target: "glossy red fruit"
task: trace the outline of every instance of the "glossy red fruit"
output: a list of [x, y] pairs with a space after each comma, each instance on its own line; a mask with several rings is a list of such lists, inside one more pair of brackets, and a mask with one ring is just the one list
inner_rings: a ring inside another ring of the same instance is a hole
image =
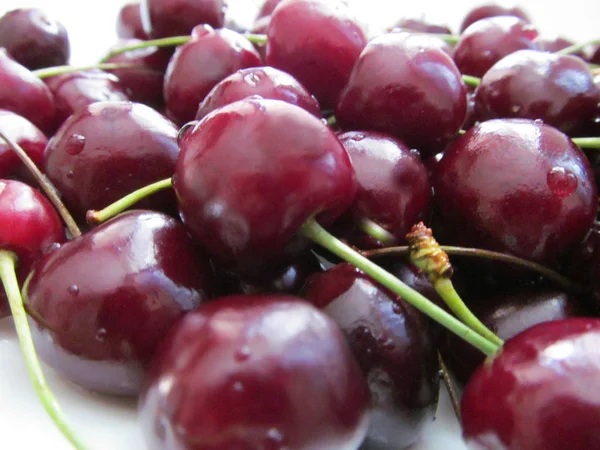
[[491, 3], [478, 6], [471, 10], [464, 18], [459, 31], [462, 33], [472, 24], [478, 21], [486, 18], [502, 16], [510, 16], [519, 18], [528, 23], [532, 21], [524, 10], [516, 6], [510, 7]]
[[480, 124], [470, 129], [445, 151], [444, 156], [437, 167], [433, 179], [436, 207], [453, 242], [473, 247], [497, 250], [540, 262], [547, 262], [581, 241], [589, 230], [597, 212], [597, 189], [590, 165], [582, 151], [563, 133], [542, 123], [523, 119], [495, 119]]
[[0, 108], [14, 112], [26, 118], [48, 135], [54, 131], [55, 117], [55, 106], [52, 94], [46, 85], [30, 71], [12, 59], [5, 49], [0, 48]]
[[402, 300], [397, 299], [351, 265], [341, 264], [310, 279], [306, 289], [307, 299], [321, 309], [341, 327], [370, 387], [372, 407], [370, 426], [364, 445], [368, 448], [390, 448], [401, 449], [409, 446], [418, 440], [424, 426], [433, 420], [437, 404], [439, 386], [437, 354], [427, 318]]
[[492, 66], [482, 78], [475, 97], [476, 107], [481, 120], [512, 117], [534, 119], [541, 119], [547, 124], [555, 127], [566, 133], [572, 133], [583, 128], [595, 115], [600, 99], [600, 92], [595, 86], [592, 74], [586, 63], [578, 57], [529, 50], [520, 50], [505, 57]]
[[95, 391], [118, 395], [134, 395], [139, 392], [145, 369], [165, 335], [177, 320], [187, 311], [194, 309], [212, 295], [212, 273], [208, 262], [199, 255], [183, 226], [173, 218], [151, 211], [136, 211], [126, 213], [65, 244], [37, 265], [24, 292], [25, 300], [34, 320], [32, 329], [37, 350], [43, 360], [68, 380]]
[[368, 421], [368, 393], [364, 378], [350, 352], [342, 334], [333, 321], [308, 303], [294, 297], [278, 296], [231, 296], [205, 304], [185, 317], [167, 338], [154, 361], [140, 404], [139, 412], [148, 449], [178, 448], [192, 450], [273, 449], [308, 450], [356, 450], [364, 438]]
[[226, 106], [208, 115], [183, 138], [173, 181], [178, 197], [181, 217], [192, 233], [217, 261], [229, 268], [260, 270], [261, 266], [271, 264], [297, 252], [301, 239], [292, 239], [305, 221], [316, 214], [327, 225], [351, 204], [356, 191], [355, 175], [346, 152], [334, 133], [320, 120], [301, 108], [281, 101], [252, 97]]
[[134, 1], [123, 5], [119, 12], [117, 19], [116, 28], [117, 36], [122, 39], [136, 39], [145, 40], [150, 39], [144, 30], [141, 18], [140, 3], [139, 1]]
[[446, 34], [451, 35], [452, 31], [447, 26], [441, 25], [432, 24], [425, 21], [421, 19], [409, 18], [402, 18], [393, 25], [390, 30], [398, 28], [404, 31], [415, 32], [429, 33], [438, 34]]
[[213, 30], [208, 24], [194, 28], [191, 40], [177, 49], [168, 66], [164, 82], [164, 94], [167, 110], [167, 115], [178, 124], [181, 125], [194, 119], [199, 104], [216, 84], [228, 76], [240, 69], [262, 65], [260, 57], [250, 42], [240, 34], [226, 29]]
[[495, 359], [481, 366], [473, 376], [464, 393], [461, 406], [463, 435], [470, 446], [481, 448], [542, 450], [591, 449], [600, 447], [600, 319], [568, 319], [540, 324], [516, 336], [506, 343]]
[[[100, 209], [141, 187], [171, 176], [175, 168], [175, 164], [179, 151], [177, 143], [177, 128], [159, 113], [144, 105], [130, 102], [99, 102], [90, 105], [72, 116], [63, 124], [49, 143], [44, 155], [44, 172], [61, 193], [64, 201], [71, 212], [78, 220], [83, 221], [88, 209]], [[169, 190], [149, 197], [137, 206], [144, 208], [171, 211], [175, 203], [174, 195]]]
[[366, 35], [348, 7], [341, 0], [284, 0], [273, 12], [267, 32], [266, 62], [270, 66], [278, 68], [290, 74], [300, 81], [319, 101], [323, 108], [333, 108], [346, 82], [359, 55], [367, 43]]
[[0, 18], [0, 47], [4, 47], [9, 54], [19, 63], [31, 70], [67, 64], [70, 54], [70, 45], [67, 31], [63, 25], [49, 16], [42, 10], [35, 8], [23, 8], [10, 11]]
[[223, 106], [251, 96], [256, 95], [266, 99], [281, 100], [300, 107], [320, 118], [321, 112], [319, 103], [294, 77], [282, 71], [268, 66], [242, 69], [222, 80], [211, 90], [201, 103], [196, 114], [196, 120], [200, 120], [209, 113]]
[[460, 74], [452, 60], [439, 46], [438, 39], [424, 35], [405, 33], [388, 33], [373, 39], [362, 52], [338, 101], [335, 111], [338, 124], [345, 129], [382, 131], [397, 137], [410, 147], [418, 149], [424, 156], [440, 152], [448, 140], [457, 134], [466, 116], [467, 91]]
[[533, 26], [518, 18], [501, 16], [488, 18], [476, 22], [464, 31], [454, 49], [454, 61], [463, 74], [481, 77], [497, 62], [505, 56], [519, 50], [526, 49], [539, 50], [538, 45], [534, 42], [539, 33]]
[[222, 27], [224, 23], [226, 4], [225, 0], [142, 0], [140, 8], [142, 21], [145, 31], [152, 39], [190, 34], [196, 25], [205, 24], [217, 28]]

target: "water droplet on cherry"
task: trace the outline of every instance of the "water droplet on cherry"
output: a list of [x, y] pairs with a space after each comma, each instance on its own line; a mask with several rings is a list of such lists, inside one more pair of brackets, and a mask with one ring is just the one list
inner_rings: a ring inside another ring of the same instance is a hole
[[71, 179], [71, 177], [72, 179], [74, 175], [74, 171], [73, 170], [69, 170], [67, 173], [67, 178]]
[[548, 172], [547, 179], [547, 183], [551, 191], [559, 197], [566, 197], [572, 194], [576, 189], [578, 185], [578, 181], [575, 175], [568, 170], [562, 167], [554, 167]]
[[244, 346], [238, 350], [235, 355], [236, 360], [242, 362], [240, 361], [245, 361], [250, 358], [251, 354], [251, 350], [248, 346]]
[[360, 133], [358, 134], [353, 135], [350, 139], [356, 142], [358, 142], [362, 141], [365, 137], [365, 135]]
[[69, 286], [67, 290], [70, 295], [75, 296], [75, 297], [79, 295], [79, 288], [77, 285], [73, 284], [74, 285]]
[[244, 391], [245, 390], [244, 386], [242, 382], [236, 381], [238, 382], [234, 382], [232, 386], [233, 391], [240, 393]]
[[245, 82], [251, 86], [256, 87], [260, 82], [261, 81], [259, 76], [255, 73], [247, 73], [243, 78]]
[[284, 439], [284, 436], [282, 432], [276, 428], [270, 428], [267, 432], [266, 436], [266, 440], [267, 448], [273, 448], [280, 449], [282, 443]]
[[106, 337], [107, 333], [106, 329], [102, 328], [100, 328], [97, 332], [95, 336], [96, 340], [100, 342], [104, 341]]
[[65, 150], [70, 155], [78, 155], [84, 149], [85, 145], [85, 137], [78, 134], [74, 134], [67, 140]]
[[533, 121], [535, 122], [534, 123], [537, 125], [544, 125], [544, 121], [541, 119], [537, 119]]

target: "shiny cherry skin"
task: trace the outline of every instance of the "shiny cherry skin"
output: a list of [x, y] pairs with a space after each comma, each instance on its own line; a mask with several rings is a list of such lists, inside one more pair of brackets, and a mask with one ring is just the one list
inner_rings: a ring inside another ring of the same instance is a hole
[[[17, 255], [17, 277], [21, 283], [25, 280], [33, 265], [45, 255], [55, 249], [55, 247], [65, 241], [65, 233], [61, 221], [52, 205], [40, 192], [21, 182], [13, 180], [0, 180], [0, 224], [0, 249], [13, 252]], [[10, 312], [4, 289], [0, 289], [0, 317], [7, 316]]]
[[447, 26], [441, 25], [432, 24], [425, 21], [421, 19], [411, 18], [402, 18], [391, 27], [390, 30], [393, 29], [398, 28], [404, 31], [415, 32], [438, 34], [446, 34], [451, 35], [452, 31]]
[[304, 240], [299, 238], [293, 239], [302, 223], [316, 214], [325, 226], [330, 223], [350, 205], [356, 192], [356, 178], [346, 151], [333, 132], [321, 120], [299, 107], [281, 101], [250, 97], [214, 111], [184, 135], [173, 181], [178, 198], [180, 215], [192, 233], [217, 261], [226, 268], [259, 269], [296, 253]]
[[4, 47], [15, 60], [30, 70], [67, 64], [70, 56], [70, 45], [67, 31], [63, 25], [49, 16], [42, 10], [35, 8], [23, 8], [10, 11], [0, 18], [0, 47]]
[[600, 100], [600, 92], [594, 84], [593, 76], [587, 64], [578, 57], [531, 50], [520, 50], [505, 57], [492, 66], [484, 75], [475, 95], [476, 108], [480, 115], [480, 120], [515, 117], [519, 118], [540, 119], [545, 123], [559, 129], [565, 133], [570, 134], [583, 128], [586, 123], [594, 117]]
[[92, 103], [104, 101], [126, 101], [130, 99], [116, 76], [104, 71], [97, 69], [72, 72], [46, 78], [45, 81], [51, 92], [55, 100], [56, 110], [56, 127], [59, 127], [69, 117], [74, 113], [79, 112]]
[[26, 68], [14, 60], [5, 49], [0, 48], [0, 108], [14, 112], [26, 118], [48, 135], [53, 133], [55, 126], [55, 108], [53, 96], [49, 89], [42, 81]]
[[488, 4], [477, 6], [468, 13], [463, 20], [460, 29], [460, 33], [462, 33], [472, 24], [478, 21], [486, 18], [502, 16], [510, 16], [519, 18], [528, 23], [532, 22], [525, 11], [519, 7], [515, 6], [509, 7], [491, 3]]
[[145, 369], [150, 362], [158, 345], [175, 322], [187, 311], [194, 309], [210, 297], [213, 286], [212, 272], [208, 261], [200, 256], [182, 224], [169, 216], [150, 211], [132, 211], [124, 214], [63, 245], [36, 265], [24, 291], [25, 302], [31, 313], [35, 344], [41, 358], [68, 380], [94, 391], [116, 395], [136, 395], [139, 391]]
[[417, 441], [424, 426], [433, 420], [437, 404], [439, 384], [437, 354], [427, 318], [402, 300], [394, 300], [394, 296], [349, 264], [341, 264], [309, 279], [305, 297], [313, 304], [321, 309], [337, 323], [344, 332], [352, 350], [369, 384], [372, 406], [370, 428], [364, 445], [368, 448], [403, 449]]
[[[371, 220], [392, 234], [398, 243], [404, 243], [406, 235], [415, 223], [428, 220], [432, 191], [431, 183], [426, 169], [417, 153], [413, 152], [400, 141], [386, 134], [375, 132], [352, 131], [337, 135], [347, 151], [357, 176], [358, 188], [356, 196], [348, 212], [347, 221], [353, 226], [363, 219]], [[365, 234], [357, 230], [351, 230], [350, 241], [361, 248], [367, 248], [351, 238]]]
[[224, 26], [226, 2], [222, 0], [141, 0], [140, 9], [143, 27], [148, 36], [153, 39], [190, 34], [197, 25], [206, 24], [217, 29]]
[[139, 1], [134, 1], [126, 4], [120, 9], [117, 19], [116, 28], [117, 36], [122, 39], [134, 39], [145, 40], [150, 39], [144, 30], [141, 18], [140, 3]]
[[490, 249], [513, 254], [533, 261], [546, 262], [580, 242], [589, 231], [596, 215], [597, 205], [597, 189], [589, 162], [581, 150], [563, 133], [543, 123], [522, 119], [495, 119], [480, 124], [470, 129], [447, 149], [437, 167], [433, 179], [436, 207], [453, 242], [471, 247]]
[[[177, 128], [163, 116], [145, 105], [129, 102], [97, 102], [72, 115], [59, 129], [46, 148], [43, 165], [44, 172], [60, 192], [66, 205], [78, 221], [83, 221], [88, 209], [101, 209], [135, 190], [157, 181], [170, 177], [173, 173], [179, 150], [177, 144]], [[138, 207], [170, 212], [175, 209], [174, 195], [168, 190], [143, 200]]]
[[206, 303], [184, 317], [167, 337], [154, 361], [139, 405], [139, 415], [149, 450], [173, 448], [189, 450], [276, 449], [303, 450], [355, 450], [364, 438], [368, 422], [368, 392], [365, 380], [340, 330], [330, 318], [306, 302], [294, 297], [277, 295], [273, 296], [230, 296]]
[[348, 7], [340, 0], [285, 0], [273, 11], [267, 33], [266, 61], [268, 65], [281, 69], [298, 79], [319, 101], [323, 108], [333, 108], [342, 90], [359, 55], [367, 43], [367, 37]]
[[576, 318], [543, 323], [531, 328], [509, 340], [493, 360], [480, 366], [467, 386], [461, 403], [463, 436], [469, 445], [479, 448], [544, 450], [589, 449], [600, 447], [600, 319]]
[[[259, 55], [251, 43], [239, 33], [226, 29], [213, 30], [209, 25], [201, 25], [193, 29], [191, 40], [177, 49], [168, 65], [164, 83], [164, 94], [167, 110], [167, 116], [176, 123], [181, 125], [194, 119], [199, 104], [216, 84], [228, 76], [243, 68], [261, 66], [262, 62]], [[199, 68], [210, 68], [210, 70], [199, 70]]]
[[294, 77], [280, 70], [267, 66], [242, 69], [222, 80], [209, 92], [200, 105], [196, 114], [196, 120], [200, 120], [209, 113], [216, 109], [239, 100], [255, 95], [266, 99], [281, 100], [300, 107], [320, 118], [321, 110], [318, 101]]
[[519, 50], [526, 49], [539, 50], [538, 45], [534, 42], [539, 33], [533, 26], [518, 18], [502, 16], [483, 19], [476, 22], [464, 31], [454, 49], [454, 60], [461, 73], [477, 77], [481, 77], [497, 62], [505, 56]]
[[424, 156], [436, 153], [443, 150], [444, 143], [458, 132], [466, 117], [467, 91], [460, 73], [451, 59], [439, 46], [438, 39], [424, 35], [405, 33], [389, 33], [380, 36], [369, 42], [357, 61], [335, 108], [335, 115], [340, 126], [345, 129], [381, 131], [397, 137], [410, 147], [418, 149]]

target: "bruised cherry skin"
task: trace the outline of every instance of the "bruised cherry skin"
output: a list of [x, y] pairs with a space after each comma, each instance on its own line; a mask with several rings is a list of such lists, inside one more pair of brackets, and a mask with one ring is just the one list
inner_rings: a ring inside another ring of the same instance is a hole
[[187, 311], [194, 309], [210, 297], [213, 288], [212, 271], [207, 260], [201, 257], [181, 223], [165, 215], [149, 211], [132, 211], [124, 214], [63, 245], [37, 265], [24, 290], [25, 301], [33, 319], [32, 330], [40, 357], [67, 379], [89, 389], [99, 392], [118, 395], [136, 395], [139, 391], [146, 365], [150, 363], [157, 346], [174, 323]]
[[274, 449], [305, 450], [356, 450], [364, 438], [368, 422], [368, 392], [364, 378], [337, 325], [323, 313], [299, 298], [281, 295], [224, 297], [203, 305], [188, 314], [173, 328], [154, 360], [139, 406], [139, 416], [149, 450], [172, 448], [191, 450]]
[[287, 73], [271, 67], [266, 66], [244, 69], [240, 70], [219, 82], [208, 94], [201, 103], [196, 114], [196, 120], [200, 120], [214, 110], [223, 106], [254, 95], [258, 95], [266, 99], [281, 100], [300, 107], [320, 118], [321, 110], [318, 101], [297, 80]]
[[30, 70], [63, 65], [67, 64], [70, 56], [70, 45], [67, 31], [61, 23], [48, 16], [44, 11], [36, 8], [23, 8], [10, 11], [0, 18], [0, 47], [4, 47], [9, 54], [18, 62]]
[[506, 342], [502, 349], [493, 360], [480, 366], [471, 379], [464, 393], [461, 405], [463, 436], [469, 445], [478, 448], [545, 450], [586, 449], [600, 448], [600, 319], [576, 318], [542, 323], [529, 329]]
[[224, 26], [226, 2], [222, 0], [142, 0], [140, 7], [141, 17], [144, 30], [149, 37], [153, 39], [190, 34], [196, 25], [205, 24], [217, 28]]
[[369, 432], [364, 445], [368, 448], [388, 448], [401, 449], [409, 446], [418, 440], [424, 426], [433, 420], [437, 404], [439, 385], [437, 353], [427, 318], [402, 300], [394, 300], [394, 296], [349, 264], [340, 264], [325, 272], [309, 278], [306, 290], [306, 298], [313, 304], [321, 309], [339, 325], [344, 332], [352, 350], [368, 382], [371, 394], [372, 407]]
[[446, 150], [434, 173], [433, 180], [436, 207], [452, 243], [472, 247], [489, 249], [512, 254], [534, 261], [546, 262], [580, 242], [588, 232], [596, 215], [597, 189], [590, 164], [581, 150], [563, 133], [542, 123], [523, 119], [494, 119], [480, 124], [470, 129]]
[[471, 10], [464, 18], [460, 28], [460, 33], [462, 33], [472, 24], [478, 21], [486, 18], [502, 16], [510, 16], [519, 18], [525, 22], [530, 23], [531, 21], [526, 12], [517, 6], [509, 7], [503, 6], [493, 3], [481, 5]]
[[538, 32], [532, 25], [516, 17], [501, 16], [487, 18], [476, 22], [464, 31], [454, 49], [454, 60], [461, 73], [477, 77], [482, 77], [497, 62], [505, 56], [519, 50], [525, 49], [540, 50], [535, 42]]
[[534, 119], [541, 119], [547, 124], [569, 134], [581, 129], [595, 116], [600, 100], [600, 92], [595, 86], [592, 74], [587, 64], [578, 57], [531, 50], [520, 50], [504, 57], [490, 68], [483, 77], [475, 95], [476, 107], [481, 120], [512, 117]]
[[134, 39], [145, 40], [150, 39], [144, 30], [141, 18], [140, 3], [139, 1], [134, 1], [126, 4], [120, 9], [117, 19], [116, 28], [117, 36], [122, 39]]
[[310, 91], [319, 101], [323, 108], [333, 109], [359, 55], [367, 43], [367, 38], [363, 30], [345, 3], [340, 0], [284, 0], [273, 12], [267, 32], [266, 61], [268, 65], [282, 70], [292, 75]]
[[357, 61], [335, 108], [335, 115], [340, 126], [345, 129], [381, 131], [397, 137], [410, 147], [418, 149], [424, 156], [438, 153], [449, 139], [456, 135], [465, 119], [467, 103], [467, 90], [460, 73], [450, 57], [441, 49], [437, 38], [424, 35], [405, 33], [389, 33], [380, 36], [369, 42]]
[[[60, 219], [50, 202], [40, 193], [31, 187], [21, 182], [12, 180], [0, 180], [0, 240], [0, 249], [14, 252], [17, 256], [17, 276], [20, 282], [24, 281], [33, 264], [43, 257], [43, 255], [53, 250], [55, 246], [65, 241], [65, 232]], [[4, 289], [0, 293], [0, 318], [9, 315], [10, 311]]]
[[180, 215], [192, 233], [218, 263], [229, 269], [254, 270], [287, 259], [307, 243], [301, 238], [293, 239], [302, 224], [316, 214], [325, 226], [329, 224], [350, 205], [356, 192], [356, 178], [346, 151], [332, 131], [320, 120], [302, 108], [280, 101], [252, 97], [231, 104], [212, 112], [184, 136], [173, 180], [178, 199]]
[[167, 110], [167, 116], [176, 123], [181, 125], [194, 119], [199, 104], [216, 84], [228, 76], [243, 68], [261, 66], [262, 62], [259, 55], [251, 43], [239, 33], [226, 29], [213, 30], [209, 25], [203, 25], [194, 28], [190, 41], [178, 47], [170, 61], [165, 75], [164, 86], [164, 94]]
[[[77, 220], [83, 222], [87, 211], [91, 209], [101, 209], [135, 190], [157, 181], [170, 177], [173, 173], [179, 151], [177, 143], [177, 128], [163, 116], [145, 105], [129, 102], [97, 102], [72, 115], [60, 128], [49, 142], [44, 155], [43, 170], [62, 195], [64, 202]], [[176, 207], [173, 192], [165, 191], [144, 200], [138, 207], [171, 212]]]

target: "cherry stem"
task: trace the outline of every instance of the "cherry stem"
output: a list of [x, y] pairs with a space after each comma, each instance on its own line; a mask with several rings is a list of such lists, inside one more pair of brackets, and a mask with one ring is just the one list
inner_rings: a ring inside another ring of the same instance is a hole
[[331, 114], [333, 115], [330, 116], [326, 119], [327, 125], [331, 127], [336, 125], [337, 124], [337, 120], [335, 116], [335, 115]]
[[328, 232], [313, 219], [309, 219], [301, 228], [302, 234], [356, 267], [382, 285], [401, 297], [413, 306], [487, 355], [491, 355], [497, 352], [499, 347], [472, 330], [454, 317], [391, 274], [342, 242]]
[[85, 447], [68, 425], [66, 418], [48, 385], [42, 370], [33, 342], [28, 320], [26, 315], [15, 272], [17, 258], [15, 254], [4, 250], [0, 250], [0, 275], [8, 300], [16, 330], [28, 372], [37, 395], [49, 415], [68, 441], [78, 450], [83, 450]]
[[591, 149], [599, 149], [600, 151], [600, 137], [580, 137], [578, 138], [571, 138], [572, 141], [577, 145], [582, 148]]
[[556, 52], [555, 53], [559, 55], [569, 55], [577, 52], [589, 46], [600, 45], [600, 39], [596, 39], [594, 40], [585, 42], [572, 45]]
[[131, 51], [152, 47], [171, 47], [181, 45], [187, 43], [191, 38], [190, 34], [185, 36], [177, 36], [145, 41], [111, 50], [105, 57], [101, 59], [100, 63], [105, 63], [114, 56]]
[[477, 77], [462, 74], [462, 78], [464, 82], [467, 86], [476, 87], [477, 87], [481, 84], [481, 79]]
[[39, 69], [32, 72], [36, 76], [41, 79], [63, 74], [75, 72], [91, 70], [93, 69], [110, 70], [136, 68], [141, 66], [135, 64], [121, 63], [103, 63], [87, 66], [72, 66], [68, 65]]
[[460, 423], [461, 419], [460, 402], [458, 394], [452, 379], [447, 368], [443, 359], [440, 353], [438, 351], [438, 360], [440, 373], [443, 381], [447, 389], [451, 402], [456, 418]]
[[12, 149], [17, 155], [28, 170], [31, 173], [62, 218], [68, 229], [72, 237], [78, 237], [82, 234], [74, 219], [60, 198], [59, 193], [50, 181], [39, 169], [20, 145], [8, 137], [0, 130], [0, 136]]
[[245, 33], [244, 35], [249, 41], [255, 45], [260, 46], [264, 46], [266, 45], [268, 40], [267, 35], [263, 34], [262, 34]]
[[358, 228], [366, 234], [372, 237], [384, 245], [394, 245], [397, 241], [395, 236], [384, 228], [379, 225], [371, 220], [366, 218], [361, 218], [363, 219], [357, 221]]
[[86, 214], [86, 221], [91, 224], [99, 224], [104, 222], [119, 214], [145, 198], [159, 191], [172, 187], [172, 179], [168, 178], [146, 186], [135, 191], [118, 200], [112, 204], [99, 211], [95, 210], [89, 210]]

